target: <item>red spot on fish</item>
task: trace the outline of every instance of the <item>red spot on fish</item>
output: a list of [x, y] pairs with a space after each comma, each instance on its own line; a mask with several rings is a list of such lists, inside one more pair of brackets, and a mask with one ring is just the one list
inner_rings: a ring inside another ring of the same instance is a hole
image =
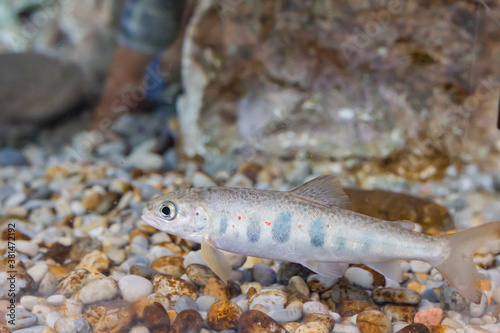
[[266, 225], [269, 226], [271, 225], [271, 222], [265, 222]]
[[238, 220], [241, 220], [241, 216], [238, 216]]
[[234, 225], [231, 226], [234, 228]]
[[331, 226], [327, 225], [328, 228]]
[[196, 215], [199, 215], [198, 211], [197, 213], [196, 211]]
[[302, 226], [300, 225], [298, 225], [298, 228], [302, 228]]

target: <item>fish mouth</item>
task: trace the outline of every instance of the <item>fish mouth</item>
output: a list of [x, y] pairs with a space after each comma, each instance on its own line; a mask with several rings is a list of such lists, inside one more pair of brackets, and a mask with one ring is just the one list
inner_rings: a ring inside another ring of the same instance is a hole
[[148, 210], [146, 206], [142, 211], [141, 219], [150, 225], [159, 230], [163, 230], [160, 227], [161, 224], [153, 217], [151, 216], [150, 215]]

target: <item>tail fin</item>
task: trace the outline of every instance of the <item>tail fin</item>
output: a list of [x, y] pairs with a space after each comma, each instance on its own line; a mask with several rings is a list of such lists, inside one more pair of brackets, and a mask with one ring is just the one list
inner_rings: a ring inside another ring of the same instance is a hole
[[473, 255], [478, 248], [487, 240], [500, 238], [500, 222], [491, 222], [486, 224], [453, 234], [443, 236], [449, 240], [451, 252], [449, 257], [442, 263], [434, 266], [462, 296], [475, 303], [480, 303], [481, 299], [481, 292], [480, 281], [477, 270], [473, 261]]

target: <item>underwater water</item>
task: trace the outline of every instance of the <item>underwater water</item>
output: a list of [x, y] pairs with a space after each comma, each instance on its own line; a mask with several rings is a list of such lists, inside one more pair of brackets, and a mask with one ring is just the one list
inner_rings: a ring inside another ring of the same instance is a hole
[[[4, 0], [0, 6], [0, 332], [411, 332], [500, 332], [500, 235], [492, 223], [500, 220], [499, 55], [500, 5], [493, 1], [426, 2], [422, 1], [284, 1], [214, 0], [186, 1], [181, 7], [168, 1], [59, 1]], [[477, 227], [489, 232], [473, 233], [450, 245], [455, 233]], [[325, 177], [300, 190], [302, 184], [328, 174], [337, 175], [338, 182]], [[451, 257], [458, 267], [451, 272], [440, 264]], [[216, 193], [206, 187], [227, 188]], [[477, 270], [477, 279], [468, 278]]]

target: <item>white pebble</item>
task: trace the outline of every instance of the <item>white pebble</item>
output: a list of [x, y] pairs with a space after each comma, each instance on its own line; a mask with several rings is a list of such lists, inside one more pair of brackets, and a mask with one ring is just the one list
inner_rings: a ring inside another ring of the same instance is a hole
[[133, 327], [132, 327], [130, 331], [130, 333], [148, 333], [150, 332], [148, 328], [142, 325], [137, 325]]
[[43, 278], [49, 269], [47, 264], [44, 262], [39, 262], [27, 270], [27, 273], [32, 277], [35, 282], [35, 283], [39, 283]]
[[425, 262], [416, 260], [411, 260], [410, 263], [411, 270], [416, 273], [423, 273], [427, 274], [431, 269], [433, 267], [429, 264]]
[[314, 313], [318, 313], [322, 314], [329, 315], [329, 312], [321, 302], [313, 301], [309, 302], [307, 302], [303, 304], [302, 310], [305, 315]]
[[464, 326], [459, 320], [455, 320], [450, 318], [445, 318], [441, 323], [441, 325], [449, 326], [455, 329], [459, 329], [464, 327]]
[[496, 287], [493, 291], [492, 296], [494, 301], [498, 304], [500, 304], [500, 286], [498, 287]]
[[37, 244], [30, 241], [18, 240], [19, 241], [15, 241], [15, 246], [16, 250], [27, 255], [31, 257], [33, 257], [38, 253], [39, 247]]
[[67, 318], [60, 318], [60, 319], [56, 321], [54, 325], [54, 329], [56, 333], [72, 333], [76, 332], [75, 322], [71, 319]]
[[81, 301], [73, 299], [66, 299], [61, 305], [59, 312], [65, 317], [71, 317], [82, 314], [83, 310], [83, 305]]
[[362, 268], [358, 267], [349, 267], [344, 273], [345, 278], [350, 282], [353, 284], [357, 285], [365, 289], [372, 289], [373, 287], [374, 278], [372, 273]]
[[280, 323], [292, 322], [297, 321], [302, 317], [302, 313], [300, 310], [294, 309], [281, 309], [277, 310], [273, 310], [268, 313], [269, 316], [275, 320]]
[[28, 311], [22, 307], [16, 307], [15, 310], [15, 325], [11, 325], [9, 322], [9, 318], [7, 313], [6, 315], [7, 323], [7, 327], [13, 329], [18, 329], [32, 326], [36, 325], [38, 320], [36, 316]]
[[357, 327], [355, 326], [340, 324], [336, 324], [332, 333], [359, 333], [359, 331]]
[[482, 294], [480, 304], [470, 303], [470, 312], [471, 316], [476, 317], [481, 317], [484, 313], [487, 306], [487, 297], [485, 293], [483, 291]]
[[152, 283], [148, 280], [142, 277], [135, 275], [127, 275], [120, 279], [118, 285], [123, 298], [127, 301], [131, 303], [135, 302], [143, 298], [145, 298], [152, 292], [153, 288]]
[[20, 303], [26, 310], [31, 311], [32, 311], [34, 306], [38, 304], [45, 304], [46, 300], [44, 298], [33, 296], [25, 295], [27, 296], [22, 296], [20, 300]]
[[118, 291], [117, 285], [114, 279], [105, 277], [101, 279], [92, 281], [85, 285], [78, 293], [78, 297], [85, 305], [112, 299], [117, 295]]
[[46, 323], [49, 327], [54, 328], [55, 323], [61, 318], [62, 318], [62, 316], [59, 312], [55, 311], [50, 313], [46, 316]]

